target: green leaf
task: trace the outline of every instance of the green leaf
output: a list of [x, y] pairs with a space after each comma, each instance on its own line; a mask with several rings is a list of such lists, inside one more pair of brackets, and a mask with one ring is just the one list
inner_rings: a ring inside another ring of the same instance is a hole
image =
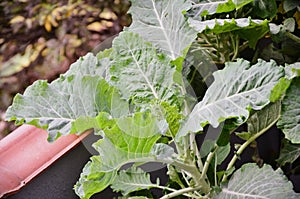
[[265, 132], [267, 130], [276, 123], [280, 116], [281, 106], [280, 100], [275, 103], [269, 104], [261, 110], [256, 112], [252, 115], [250, 117], [247, 122], [248, 128], [248, 132], [250, 133], [251, 137], [258, 133], [262, 132], [263, 131]]
[[300, 93], [299, 84], [300, 86], [300, 77], [295, 77], [292, 81], [289, 88], [287, 90], [284, 98], [282, 104], [282, 109], [281, 116], [277, 124], [278, 128], [282, 130], [285, 135], [285, 137], [289, 140], [294, 144], [299, 144], [300, 142], [300, 116], [299, 118], [300, 112], [300, 103], [299, 99]]
[[143, 169], [131, 167], [130, 169], [120, 171], [117, 175], [114, 181], [111, 186], [111, 188], [115, 191], [121, 191], [123, 195], [127, 195], [132, 192], [144, 189], [149, 189], [158, 185], [159, 185], [159, 181], [157, 180], [156, 184], [153, 184], [150, 179], [150, 175], [142, 170]]
[[294, 19], [295, 18], [288, 18], [284, 20], [283, 25], [284, 29], [290, 32], [294, 32], [296, 23]]
[[250, 163], [248, 164], [244, 164], [240, 169], [235, 172], [229, 181], [227, 185], [222, 187], [222, 191], [214, 198], [219, 199], [244, 198], [254, 199], [261, 198], [285, 198], [294, 199], [299, 198], [299, 194], [297, 194], [293, 191], [293, 187], [292, 183], [287, 180], [283, 173], [281, 169], [273, 170], [271, 166], [265, 165], [260, 169], [256, 164]]
[[213, 140], [208, 139], [204, 141], [202, 145], [200, 150], [200, 154], [201, 158], [203, 158], [207, 156], [213, 149], [215, 144], [215, 141]]
[[181, 114], [176, 106], [172, 106], [169, 104], [165, 102], [162, 102], [161, 104], [163, 108], [163, 112], [164, 116], [165, 117], [169, 127], [170, 132], [166, 132], [168, 133], [166, 135], [171, 137], [175, 137], [178, 131], [180, 126], [180, 122], [183, 118], [183, 115]]
[[215, 161], [217, 161], [217, 165], [223, 164], [221, 163], [226, 159], [230, 152], [230, 144], [228, 143], [227, 145], [223, 146], [219, 146], [215, 154], [214, 162]]
[[140, 34], [143, 38], [143, 39], [152, 43], [159, 48], [173, 60], [174, 60], [178, 57], [185, 56], [184, 53], [185, 49], [189, 46], [196, 37], [196, 33], [193, 29], [189, 27], [184, 16], [183, 17], [183, 12], [190, 9], [191, 5], [189, 1], [160, 0], [150, 0], [148, 1], [132, 0], [132, 4], [129, 12], [132, 17], [132, 23], [128, 30]]
[[108, 66], [109, 68], [109, 65], [108, 58], [104, 58], [100, 60], [99, 60], [91, 53], [87, 53], [86, 55], [78, 59], [75, 63], [71, 64], [71, 65], [69, 69], [66, 73], [61, 76], [64, 76], [66, 78], [72, 76], [82, 77], [88, 75], [94, 76], [98, 76], [105, 77], [105, 71]]
[[254, 1], [252, 0], [233, 0], [234, 4], [236, 5], [236, 9], [239, 9], [248, 4]]
[[290, 85], [291, 81], [292, 80], [290, 80], [285, 77], [284, 77], [279, 80], [279, 81], [274, 87], [271, 92], [270, 100], [271, 102], [275, 102], [283, 97], [283, 96]]
[[213, 33], [218, 34], [228, 32], [234, 32], [234, 33], [239, 35], [240, 38], [244, 39], [249, 41], [249, 47], [254, 48], [258, 40], [264, 36], [267, 32], [269, 32], [268, 20], [253, 20], [250, 18], [228, 19], [215, 19], [203, 21], [190, 18], [189, 21], [190, 25], [196, 29], [199, 33], [203, 32], [209, 34], [209, 33]]
[[[61, 135], [65, 135], [69, 134], [72, 127], [72, 123], [77, 119], [84, 116], [95, 117], [100, 111], [105, 111], [110, 113], [113, 108], [114, 103], [114, 98], [117, 94], [115, 88], [111, 86], [102, 78], [95, 76], [75, 77], [71, 76], [65, 79], [64, 76], [48, 85], [46, 81], [41, 80], [37, 81], [31, 86], [27, 88], [23, 95], [19, 94], [15, 96], [12, 106], [7, 110], [6, 117], [7, 120], [16, 120], [16, 123], [20, 124], [25, 123], [34, 125], [46, 129], [49, 134], [49, 141], [53, 141]], [[125, 101], [117, 100], [125, 107], [126, 107]]]
[[288, 12], [296, 8], [300, 5], [300, 2], [297, 0], [285, 0], [283, 3], [283, 7], [286, 12]]
[[158, 125], [159, 123], [156, 118], [148, 112], [139, 112], [130, 117], [125, 117], [117, 119], [112, 119], [107, 113], [101, 113], [97, 118], [100, 127], [103, 133], [104, 138], [96, 142], [93, 146], [99, 152], [101, 159], [101, 169], [106, 172], [119, 169], [123, 165], [127, 163], [134, 162], [156, 161], [163, 162], [173, 162], [170, 158], [172, 153], [174, 152], [173, 149], [163, 144], [154, 145], [161, 136], [160, 128]]
[[48, 140], [52, 141], [56, 139], [61, 135], [66, 135], [70, 133], [80, 133], [92, 127], [89, 123], [93, 122], [89, 120], [96, 116], [99, 112], [104, 111], [110, 113], [113, 117], [117, 117], [128, 114], [128, 106], [126, 101], [120, 99], [119, 92], [113, 87], [108, 84], [101, 76], [106, 66], [102, 60], [98, 61], [90, 52], [87, 55], [78, 59], [78, 61], [71, 65], [70, 70], [64, 74], [58, 79], [49, 84], [43, 80], [36, 81], [34, 84], [26, 89], [23, 95], [19, 94], [15, 96], [12, 106], [8, 108], [6, 115], [6, 120], [16, 120], [16, 124], [28, 123], [46, 129], [49, 134]]
[[276, 0], [254, 0], [254, 5], [253, 10], [254, 14], [255, 14], [261, 18], [274, 18], [277, 13], [277, 7]]
[[192, 16], [193, 18], [197, 18], [200, 16], [212, 15], [213, 14], [221, 13], [233, 11], [236, 7], [232, 0], [211, 0], [213, 1], [203, 2], [201, 0], [201, 2], [194, 5], [193, 5], [192, 9], [193, 8], [192, 12], [193, 12]]
[[94, 194], [102, 191], [110, 185], [113, 181], [116, 175], [116, 171], [108, 172], [103, 172], [99, 171], [99, 166], [101, 161], [99, 156], [93, 156], [90, 161], [86, 164], [80, 176], [80, 178], [74, 187], [75, 193], [82, 199], [87, 199], [91, 197]]
[[123, 32], [113, 41], [114, 55], [113, 53], [114, 61], [110, 70], [111, 80], [120, 90], [122, 94], [122, 97], [128, 100], [133, 99], [135, 103], [148, 104], [151, 100], [156, 99], [169, 102], [172, 104], [177, 101], [177, 95], [179, 95], [175, 88], [175, 84], [173, 81], [173, 76], [176, 71], [176, 68], [171, 66], [169, 58], [163, 55], [157, 53], [155, 48], [149, 43], [144, 41], [139, 35], [129, 32]]
[[214, 127], [218, 126], [220, 122], [230, 118], [236, 118], [245, 122], [249, 115], [249, 109], [260, 110], [269, 103], [269, 99], [272, 88], [276, 85], [280, 78], [284, 75], [283, 68], [277, 66], [275, 62], [266, 62], [260, 59], [257, 64], [251, 66], [249, 62], [241, 59], [236, 62], [231, 62], [227, 63], [224, 69], [213, 73], [215, 81], [208, 89], [202, 101], [196, 105], [177, 135], [177, 138], [187, 135], [190, 132], [195, 132], [202, 131], [204, 126], [209, 123]]
[[148, 197], [142, 196], [130, 196], [124, 197], [125, 196], [121, 197], [113, 198], [115, 199], [148, 199]]
[[300, 144], [293, 144], [286, 140], [284, 140], [283, 144], [283, 148], [281, 149], [279, 159], [278, 157], [277, 162], [282, 166], [283, 166], [288, 163], [293, 163], [296, 159], [300, 157]]
[[[222, 163], [228, 155], [230, 152], [230, 144], [228, 143], [227, 145], [223, 146], [218, 146], [217, 150], [215, 152], [214, 161], [217, 160], [217, 163], [218, 165]], [[216, 142], [215, 140], [211, 140], [207, 139], [209, 140], [205, 140], [202, 145], [200, 150], [200, 154], [201, 158], [203, 158], [205, 157], [214, 149]], [[214, 164], [213, 162], [212, 164]]]
[[294, 78], [295, 77], [300, 76], [300, 62], [296, 62], [296, 63], [285, 66], [285, 70], [286, 78], [290, 80]]

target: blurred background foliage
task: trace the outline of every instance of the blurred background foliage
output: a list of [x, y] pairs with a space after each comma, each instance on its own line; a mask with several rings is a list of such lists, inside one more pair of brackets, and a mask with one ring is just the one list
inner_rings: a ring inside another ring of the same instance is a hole
[[22, 0], [2, 0], [0, 3], [0, 112], [1, 116], [0, 123], [0, 139], [16, 127], [12, 124], [3, 121], [5, 111], [12, 101], [13, 96], [17, 93], [23, 92], [26, 87], [38, 79], [46, 79], [50, 81], [58, 77], [58, 75], [65, 72], [71, 64], [79, 57], [94, 49], [103, 41], [121, 31], [123, 27], [130, 24], [130, 18], [126, 14], [130, 4], [127, 0]]

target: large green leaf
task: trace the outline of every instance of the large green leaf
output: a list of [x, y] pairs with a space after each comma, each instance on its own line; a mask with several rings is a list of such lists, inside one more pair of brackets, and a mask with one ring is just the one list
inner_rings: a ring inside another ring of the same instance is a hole
[[101, 161], [99, 156], [93, 156], [90, 161], [86, 164], [80, 176], [80, 178], [74, 187], [75, 192], [79, 197], [83, 199], [87, 199], [91, 197], [94, 194], [100, 192], [109, 186], [113, 181], [116, 175], [116, 171], [108, 172], [101, 172], [99, 168], [101, 165]]
[[249, 41], [249, 46], [253, 48], [254, 48], [258, 40], [261, 38], [269, 31], [268, 20], [253, 20], [250, 18], [228, 19], [215, 19], [203, 21], [190, 18], [189, 21], [190, 25], [196, 29], [200, 34], [201, 32], [208, 33], [213, 33], [218, 34], [228, 32], [233, 32], [239, 35], [240, 38], [244, 39]]
[[287, 90], [284, 98], [282, 104], [282, 109], [281, 116], [277, 124], [277, 125], [283, 132], [288, 140], [295, 144], [299, 144], [300, 142], [300, 99], [299, 101], [300, 91], [299, 87], [300, 83], [300, 77], [295, 77], [292, 81], [289, 88]]
[[277, 160], [278, 163], [283, 166], [287, 163], [293, 163], [296, 159], [300, 157], [300, 144], [291, 144], [289, 141], [285, 140], [284, 140], [283, 144], [283, 148], [281, 149], [279, 158]]
[[150, 175], [139, 168], [135, 168], [133, 167], [126, 170], [123, 170], [118, 173], [114, 181], [111, 186], [111, 188], [115, 191], [121, 191], [123, 195], [127, 195], [131, 192], [140, 190], [144, 189], [148, 189], [156, 186], [159, 185], [159, 181], [157, 180], [156, 184], [152, 183], [150, 179]]
[[[75, 63], [72, 67], [71, 71], [62, 76], [58, 79], [49, 84], [43, 80], [36, 81], [34, 84], [26, 89], [23, 95], [19, 94], [15, 96], [12, 106], [7, 110], [6, 119], [11, 120], [15, 120], [19, 124], [25, 123], [32, 124], [45, 129], [49, 132], [49, 141], [53, 141], [61, 135], [65, 135], [71, 133], [77, 133], [74, 131], [70, 132], [72, 128], [75, 129], [80, 129], [80, 132], [88, 129], [83, 128], [84, 123], [77, 122], [77, 128], [73, 128], [72, 125], [77, 119], [84, 117], [95, 117], [100, 111], [106, 111], [116, 117], [120, 116], [120, 114], [125, 114], [128, 110], [126, 102], [121, 100], [118, 91], [107, 83], [104, 79], [95, 74], [97, 69], [92, 68], [97, 66], [95, 58], [91, 55], [87, 55]], [[85, 66], [90, 69], [82, 70]]]
[[106, 172], [119, 169], [123, 165], [130, 162], [159, 161], [165, 161], [169, 162], [171, 161], [170, 157], [174, 151], [169, 149], [171, 147], [165, 147], [168, 145], [160, 146], [154, 145], [164, 132], [162, 132], [159, 126], [160, 122], [153, 115], [148, 112], [139, 112], [130, 117], [125, 117], [117, 119], [113, 119], [106, 113], [101, 113], [97, 118], [99, 125], [102, 130], [104, 138], [98, 141], [94, 144], [95, 149], [99, 152], [101, 159], [101, 170]]
[[222, 187], [222, 191], [214, 198], [219, 199], [245, 198], [250, 199], [259, 199], [284, 198], [294, 199], [299, 198], [299, 194], [297, 194], [293, 191], [293, 187], [292, 183], [287, 180], [283, 173], [281, 169], [273, 170], [271, 166], [265, 164], [261, 169], [255, 164], [251, 163], [243, 165], [240, 169], [235, 172], [229, 181], [227, 185]]
[[[171, 163], [174, 152], [173, 148], [167, 145], [160, 143], [156, 144], [157, 140], [161, 137], [161, 131], [156, 118], [150, 112], [139, 112], [130, 117], [124, 117], [116, 119], [112, 118], [108, 113], [102, 112], [95, 118], [93, 118], [94, 124], [92, 125], [102, 130], [100, 132], [103, 138], [97, 141], [93, 146], [99, 153], [99, 155], [91, 157], [91, 161], [87, 163], [79, 180], [75, 186], [75, 190], [78, 195], [83, 198], [88, 198], [93, 194], [101, 191], [114, 182], [114, 186], [119, 189], [118, 184], [126, 182], [126, 179], [119, 176], [117, 180], [114, 181], [117, 172], [122, 166], [132, 162], [158, 162]], [[141, 188], [138, 184], [134, 188]], [[126, 190], [130, 190], [131, 187], [127, 187]], [[134, 179], [140, 178], [137, 175]]]
[[124, 98], [128, 100], [133, 99], [135, 103], [147, 104], [154, 99], [170, 102], [171, 104], [178, 98], [178, 94], [175, 88], [175, 84], [173, 80], [173, 76], [177, 68], [171, 66], [169, 58], [163, 55], [157, 53], [155, 48], [150, 43], [146, 42], [137, 34], [129, 32], [123, 32], [114, 40], [113, 44], [114, 54], [113, 53], [114, 61], [110, 70], [111, 80], [120, 90]]
[[189, 27], [183, 14], [184, 11], [188, 10], [191, 6], [190, 2], [185, 0], [181, 1], [167, 0], [151, 0], [145, 1], [135, 0], [131, 0], [132, 4], [129, 12], [132, 16], [132, 23], [128, 30], [140, 34], [143, 38], [143, 39], [152, 43], [157, 47], [158, 47], [173, 60], [179, 57], [183, 56], [185, 50], [192, 42], [196, 37], [196, 33], [193, 29]]
[[260, 59], [257, 64], [251, 66], [249, 62], [241, 59], [236, 62], [231, 62], [227, 63], [224, 69], [213, 73], [215, 81], [208, 89], [202, 101], [196, 105], [177, 135], [178, 138], [192, 132], [202, 131], [204, 126], [209, 123], [214, 127], [218, 126], [220, 122], [230, 118], [235, 118], [245, 121], [249, 115], [249, 109], [259, 110], [268, 104], [271, 90], [278, 81], [284, 74], [283, 68], [277, 66], [275, 62], [266, 62]]

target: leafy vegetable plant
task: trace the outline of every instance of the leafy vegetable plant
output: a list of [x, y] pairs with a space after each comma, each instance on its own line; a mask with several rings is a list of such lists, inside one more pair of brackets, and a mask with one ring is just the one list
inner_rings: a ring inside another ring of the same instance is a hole
[[[119, 192], [126, 198], [153, 198], [152, 192], [140, 191], [154, 188], [162, 190], [162, 198], [299, 198], [299, 194], [293, 191], [293, 184], [288, 181], [280, 167], [275, 170], [268, 164], [245, 163], [238, 169], [235, 164], [246, 148], [253, 144], [255, 140], [275, 125], [285, 134], [284, 146], [278, 159], [278, 166], [293, 162], [299, 157], [300, 131], [300, 88], [300, 62], [286, 63], [283, 67], [278, 64], [281, 60], [269, 60], [262, 57], [258, 47], [260, 42], [271, 37], [272, 44], [283, 41], [283, 37], [287, 35], [297, 39], [297, 31], [276, 22], [278, 2], [261, 0], [257, 1], [250, 0], [220, 1], [149, 0], [145, 1], [132, 0], [129, 12], [132, 17], [132, 24], [121, 32], [114, 40], [111, 48], [94, 55], [90, 53], [76, 61], [66, 73], [53, 82], [39, 81], [28, 87], [23, 95], [16, 95], [13, 104], [8, 110], [6, 116], [8, 120], [16, 120], [17, 124], [27, 123], [46, 129], [49, 133], [48, 141], [53, 141], [63, 135], [72, 134], [79, 134], [89, 129], [94, 129], [94, 133], [102, 137], [93, 146], [100, 153], [91, 157], [74, 188], [77, 195], [83, 198], [88, 198], [110, 186], [114, 191]], [[142, 166], [150, 162], [156, 162], [167, 166], [168, 184], [160, 184], [159, 179], [151, 182], [149, 173]], [[294, 1], [286, 0], [279, 5], [285, 5], [293, 14], [298, 7]], [[215, 139], [206, 139], [209, 135], [208, 126], [220, 129]], [[229, 138], [234, 135], [244, 140], [242, 144], [232, 143]], [[249, 61], [242, 57], [244, 52], [252, 53]], [[243, 132], [236, 130], [241, 126], [246, 127]], [[204, 138], [203, 142], [199, 141], [198, 136]], [[196, 93], [191, 92], [191, 86]], [[258, 18], [253, 20], [250, 16]]]

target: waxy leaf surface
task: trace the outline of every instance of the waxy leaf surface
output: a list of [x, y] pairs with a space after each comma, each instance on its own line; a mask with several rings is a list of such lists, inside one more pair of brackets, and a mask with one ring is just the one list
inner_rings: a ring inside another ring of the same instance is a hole
[[275, 62], [266, 62], [260, 59], [257, 64], [251, 66], [249, 62], [244, 60], [239, 60], [236, 62], [229, 62], [223, 70], [218, 71], [213, 74], [215, 79], [212, 85], [208, 89], [202, 101], [196, 105], [177, 135], [178, 138], [192, 132], [202, 131], [205, 124], [210, 124], [214, 127], [218, 126], [220, 122], [230, 118], [235, 118], [245, 121], [249, 115], [249, 109], [259, 110], [268, 104], [271, 91], [278, 81], [284, 74], [283, 68], [277, 66]]
[[299, 198], [299, 194], [296, 194], [293, 190], [293, 186], [284, 175], [281, 169], [273, 170], [271, 166], [265, 165], [260, 169], [255, 163], [250, 163], [244, 165], [238, 170], [234, 173], [226, 186], [222, 187], [222, 191], [214, 198], [219, 199], [230, 199], [237, 198], [258, 199], [281, 198], [285, 198], [294, 199]]
[[187, 22], [183, 14], [184, 11], [190, 9], [191, 5], [189, 1], [159, 0], [139, 1], [141, 0], [132, 0], [132, 5], [129, 11], [132, 16], [133, 21], [129, 29], [131, 31], [140, 34], [143, 38], [145, 40], [150, 42], [159, 48], [173, 60], [184, 55], [184, 51], [192, 42], [196, 37], [196, 33], [193, 29], [189, 27]]

